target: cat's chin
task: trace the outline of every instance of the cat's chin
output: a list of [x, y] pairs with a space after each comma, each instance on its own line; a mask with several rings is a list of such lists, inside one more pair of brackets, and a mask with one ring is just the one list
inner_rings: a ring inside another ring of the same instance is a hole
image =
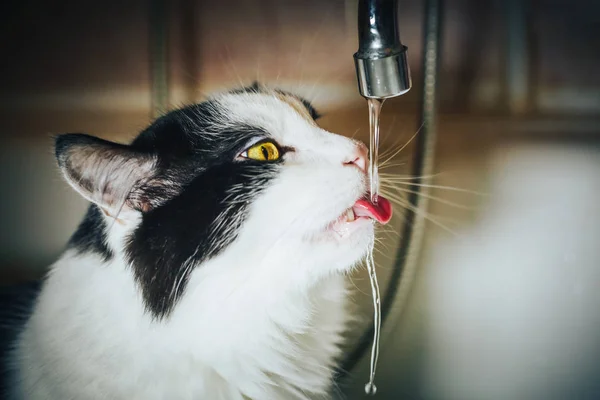
[[330, 223], [316, 235], [312, 239], [313, 242], [332, 242], [340, 244], [343, 243], [357, 243], [361, 242], [368, 243], [374, 233], [375, 220], [369, 217], [355, 215], [353, 210], [350, 208], [334, 221]]
[[374, 233], [375, 220], [367, 217], [356, 217], [352, 212], [350, 208], [337, 219], [329, 224], [324, 228], [316, 233], [308, 237], [309, 242], [314, 244], [325, 243], [333, 243], [337, 244], [352, 243], [368, 243]]

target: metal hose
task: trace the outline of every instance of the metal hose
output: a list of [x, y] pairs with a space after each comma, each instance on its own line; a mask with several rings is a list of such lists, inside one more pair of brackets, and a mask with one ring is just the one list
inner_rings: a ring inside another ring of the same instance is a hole
[[[421, 186], [424, 177], [433, 173], [436, 136], [437, 84], [441, 43], [440, 38], [441, 30], [442, 0], [427, 0], [425, 6], [423, 64], [424, 69], [423, 90], [419, 126], [422, 126], [420, 133], [415, 140], [415, 155], [412, 166], [413, 184], [407, 199], [411, 207], [407, 212], [400, 243], [396, 253], [393, 269], [386, 292], [382, 297], [381, 310], [382, 325], [384, 324], [392, 309], [401, 313], [406, 299], [409, 295], [421, 250], [425, 228], [425, 221], [423, 213], [427, 206], [427, 188]], [[338, 373], [343, 376], [353, 369], [362, 357], [372, 342], [374, 330], [373, 322], [360, 338], [357, 346], [343, 361]]]

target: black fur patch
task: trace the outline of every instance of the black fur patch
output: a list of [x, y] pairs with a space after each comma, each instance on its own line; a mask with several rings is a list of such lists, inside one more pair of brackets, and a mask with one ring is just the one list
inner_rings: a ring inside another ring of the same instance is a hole
[[265, 91], [263, 87], [258, 81], [254, 81], [251, 85], [231, 90], [231, 91], [228, 92], [232, 94], [253, 93], [265, 93]]
[[147, 309], [156, 317], [162, 317], [168, 314], [182, 294], [194, 266], [218, 254], [235, 239], [238, 231], [244, 221], [246, 210], [254, 197], [262, 191], [274, 175], [277, 166], [273, 164], [260, 164], [253, 162], [236, 162], [234, 163], [223, 163], [209, 168], [185, 187], [182, 193], [165, 204], [145, 214], [142, 222], [128, 244], [128, 254], [134, 268], [135, 276], [142, 289]]
[[112, 252], [106, 244], [106, 224], [97, 205], [91, 205], [88, 209], [86, 214], [83, 220], [71, 238], [68, 245], [69, 248], [74, 248], [82, 252], [93, 252], [98, 254], [106, 261], [110, 260], [113, 256]]
[[142, 221], [127, 243], [127, 253], [144, 298], [146, 309], [157, 319], [167, 316], [183, 293], [194, 266], [218, 254], [235, 239], [239, 229], [244, 220], [248, 206], [276, 174], [279, 163], [264, 163], [248, 160], [235, 160], [250, 140], [257, 137], [269, 137], [268, 133], [259, 128], [241, 124], [225, 127], [217, 104], [210, 101], [173, 112], [159, 119], [136, 139], [131, 146], [140, 151], [146, 151], [158, 155], [159, 165], [157, 175], [140, 189], [141, 195], [160, 199], [155, 207], [143, 214]]
[[[141, 223], [127, 240], [125, 250], [143, 298], [146, 309], [154, 318], [161, 319], [169, 315], [184, 291], [194, 267], [218, 254], [235, 239], [247, 213], [248, 207], [277, 174], [281, 161], [265, 162], [237, 159], [238, 155], [245, 150], [250, 140], [257, 138], [268, 138], [269, 134], [260, 128], [228, 121], [217, 101], [209, 101], [177, 110], [159, 118], [136, 138], [129, 148], [133, 152], [156, 156], [156, 171], [132, 190], [130, 197], [134, 204], [143, 204]], [[113, 255], [105, 243], [107, 227], [97, 206], [91, 206], [85, 218], [71, 240], [70, 246], [83, 251], [99, 253], [108, 261]], [[243, 91], [259, 91], [261, 86], [253, 85]]]
[[315, 109], [309, 101], [303, 98], [299, 98], [300, 100], [307, 109], [314, 120], [319, 120], [317, 119], [321, 118], [321, 114]]

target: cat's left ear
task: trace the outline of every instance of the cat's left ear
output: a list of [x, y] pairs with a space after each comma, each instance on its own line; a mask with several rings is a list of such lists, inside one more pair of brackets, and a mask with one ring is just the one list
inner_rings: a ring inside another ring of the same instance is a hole
[[115, 217], [122, 211], [130, 209], [145, 210], [146, 206], [132, 194], [136, 189], [153, 176], [156, 164], [156, 158], [152, 155], [136, 151], [129, 146], [108, 141], [85, 134], [64, 134], [56, 137], [55, 148], [56, 158], [63, 175], [69, 184], [86, 199], [98, 205], [109, 215]]

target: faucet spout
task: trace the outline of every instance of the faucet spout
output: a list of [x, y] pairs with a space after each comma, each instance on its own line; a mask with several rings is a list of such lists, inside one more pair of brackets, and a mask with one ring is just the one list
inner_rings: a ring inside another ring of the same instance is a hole
[[407, 57], [407, 47], [401, 44], [398, 32], [397, 13], [397, 0], [359, 0], [358, 15], [358, 28], [359, 46], [358, 50], [354, 55], [359, 91], [362, 96], [366, 98], [384, 99], [399, 96], [409, 91], [412, 85]]

